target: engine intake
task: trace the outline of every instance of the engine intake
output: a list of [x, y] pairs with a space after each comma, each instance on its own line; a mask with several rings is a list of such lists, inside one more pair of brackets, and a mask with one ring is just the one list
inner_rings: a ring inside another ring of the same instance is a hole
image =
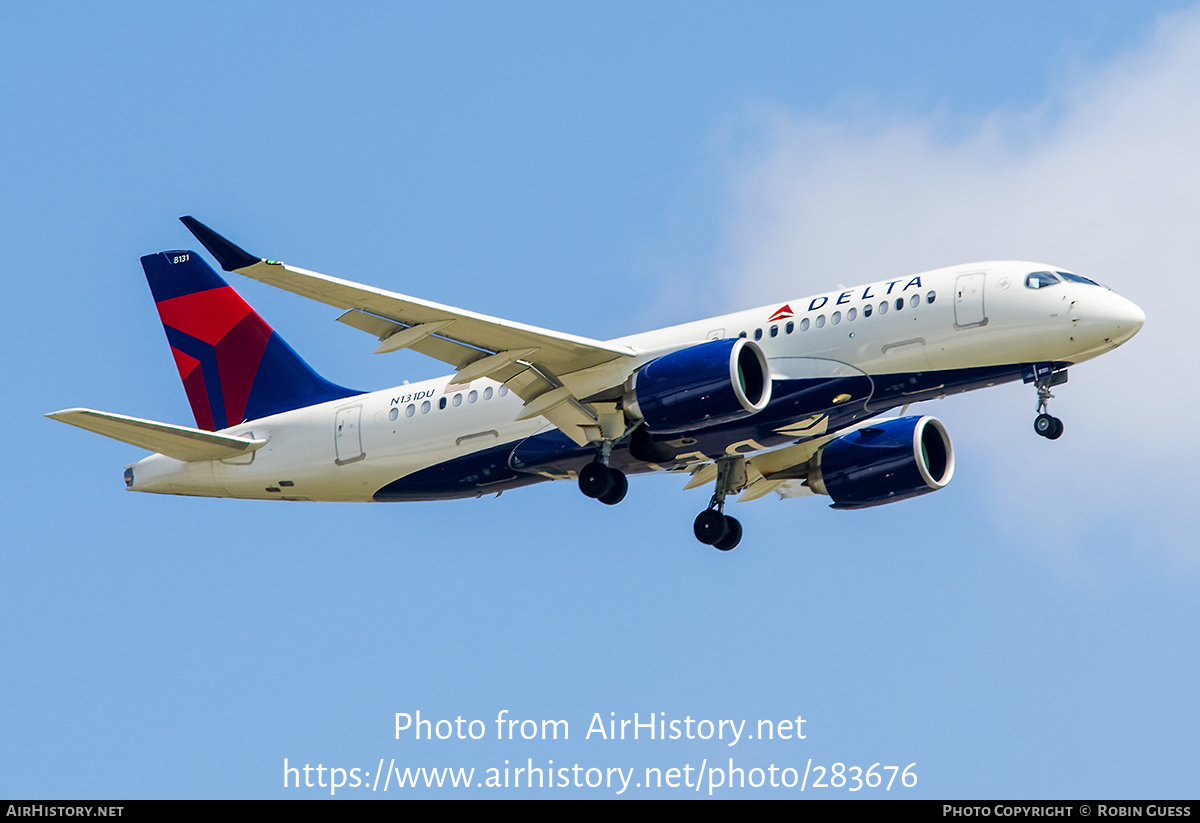
[[758, 345], [744, 338], [734, 338], [707, 342], [665, 355], [647, 363], [632, 377], [631, 386], [625, 397], [626, 408], [635, 416], [644, 419], [652, 433], [673, 433], [711, 426], [749, 416], [765, 408], [771, 397], [771, 379], [766, 357]]
[[834, 439], [821, 451], [808, 476], [808, 485], [815, 492], [832, 496], [835, 508], [846, 509], [864, 508], [907, 499], [941, 489], [952, 479], [954, 460], [950, 438], [943, 424], [934, 417], [923, 416], [901, 418], [874, 424]]

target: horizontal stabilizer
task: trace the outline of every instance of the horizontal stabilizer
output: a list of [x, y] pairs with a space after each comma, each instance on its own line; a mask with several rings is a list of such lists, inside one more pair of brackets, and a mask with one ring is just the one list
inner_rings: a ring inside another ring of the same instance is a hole
[[250, 453], [264, 446], [267, 441], [243, 438], [89, 409], [70, 409], [51, 413], [44, 416], [123, 442], [186, 462], [227, 459]]

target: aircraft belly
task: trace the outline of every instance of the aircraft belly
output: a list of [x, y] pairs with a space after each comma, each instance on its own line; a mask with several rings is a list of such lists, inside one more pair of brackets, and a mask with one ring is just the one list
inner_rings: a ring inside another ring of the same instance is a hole
[[[477, 497], [543, 481], [545, 477], [520, 471], [510, 466], [510, 456], [516, 444], [516, 440], [466, 454], [414, 471], [377, 487], [372, 499], [383, 502], [416, 501]], [[549, 433], [567, 439], [556, 429]]]
[[[1022, 363], [1001, 366], [874, 375], [844, 376], [825, 379], [775, 380], [771, 404], [759, 413], [738, 421], [659, 439], [677, 451], [675, 460], [654, 465], [634, 459], [624, 442], [612, 451], [610, 464], [629, 474], [666, 470], [679, 470], [729, 454], [750, 454], [833, 432], [902, 405], [1020, 379]], [[512, 448], [510, 465], [520, 472], [537, 473], [549, 479], [571, 479], [584, 465], [594, 459], [595, 447], [579, 447], [558, 431], [547, 431], [525, 439]]]
[[[256, 433], [270, 440], [249, 463], [178, 464], [149, 491], [263, 499], [411, 501], [477, 497], [552, 479], [570, 479], [595, 456], [595, 446], [579, 446], [556, 429], [546, 429], [543, 420], [476, 431], [469, 414], [431, 412], [429, 417], [392, 421], [368, 402], [362, 416], [362, 459], [337, 464], [334, 409], [297, 425], [258, 425]], [[815, 376], [774, 380], [770, 406], [746, 419], [659, 439], [676, 449], [676, 459], [658, 465], [639, 461], [629, 453], [627, 442], [616, 445], [610, 464], [629, 474], [681, 469], [729, 454], [750, 454], [830, 433], [898, 406], [1020, 378], [1021, 365], [901, 372], [871, 376], [838, 361], [813, 362], [818, 358], [783, 358], [785, 363], [772, 362], [773, 372], [806, 373]]]
[[[839, 377], [773, 380], [771, 403], [763, 411], [740, 420], [689, 432], [655, 438], [677, 450], [676, 459], [659, 464], [650, 464], [635, 459], [629, 452], [627, 442], [619, 443], [612, 452], [609, 464], [631, 474], [679, 468], [699, 462], [705, 462], [727, 454], [747, 454], [795, 442], [805, 436], [814, 436], [839, 428], [877, 412], [868, 412], [866, 405], [872, 394], [872, 378], [844, 364], [836, 364]], [[551, 478], [570, 478], [595, 457], [595, 446], [578, 446], [557, 431], [547, 431], [526, 439], [513, 448], [510, 465], [519, 471], [540, 473]], [[773, 372], [777, 372], [776, 363], [772, 361]]]

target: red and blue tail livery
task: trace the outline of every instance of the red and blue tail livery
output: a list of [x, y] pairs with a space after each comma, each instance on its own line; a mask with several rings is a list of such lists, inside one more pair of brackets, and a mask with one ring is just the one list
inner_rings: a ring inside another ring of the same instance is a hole
[[155, 452], [125, 468], [125, 485], [132, 491], [252, 499], [382, 502], [480, 497], [550, 480], [575, 480], [583, 495], [613, 507], [629, 492], [628, 476], [662, 472], [688, 475], [684, 489], [709, 487], [708, 504], [695, 519], [692, 532], [699, 541], [727, 552], [742, 541], [742, 524], [725, 511], [727, 502], [826, 495], [842, 511], [913, 499], [947, 487], [956, 463], [947, 427], [931, 416], [906, 414], [909, 405], [1021, 380], [1036, 389], [1035, 433], [1051, 441], [1063, 436], [1063, 422], [1048, 413], [1051, 389], [1066, 384], [1068, 368], [1111, 351], [1136, 335], [1146, 319], [1140, 308], [1101, 284], [1056, 266], [1017, 261], [971, 263], [855, 286], [606, 341], [530, 326], [261, 259], [188, 216], [182, 221], [224, 269], [339, 309], [338, 320], [377, 338], [377, 355], [408, 349], [444, 362], [453, 373], [380, 391], [356, 392], [328, 382], [313, 371], [229, 285], [193, 251], [169, 251], [141, 258], [198, 429], [87, 409], [65, 409], [49, 417]]
[[243, 422], [359, 394], [321, 378], [195, 251], [179, 250], [144, 256], [141, 261], [198, 427], [208, 431], [217, 431]]

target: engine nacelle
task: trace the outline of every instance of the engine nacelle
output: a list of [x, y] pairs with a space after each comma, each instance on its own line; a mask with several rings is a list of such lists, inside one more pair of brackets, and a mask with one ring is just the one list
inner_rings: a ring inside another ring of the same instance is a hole
[[652, 433], [673, 433], [711, 426], [749, 416], [765, 408], [771, 398], [771, 379], [766, 357], [759, 346], [743, 337], [707, 342], [665, 355], [647, 363], [632, 377], [630, 389], [625, 396], [626, 407], [632, 415], [644, 419]]
[[932, 416], [902, 418], [873, 424], [834, 439], [821, 451], [808, 476], [808, 485], [815, 492], [832, 496], [835, 508], [852, 509], [869, 507], [911, 498], [943, 488], [952, 479], [954, 463], [951, 441], [943, 424]]

